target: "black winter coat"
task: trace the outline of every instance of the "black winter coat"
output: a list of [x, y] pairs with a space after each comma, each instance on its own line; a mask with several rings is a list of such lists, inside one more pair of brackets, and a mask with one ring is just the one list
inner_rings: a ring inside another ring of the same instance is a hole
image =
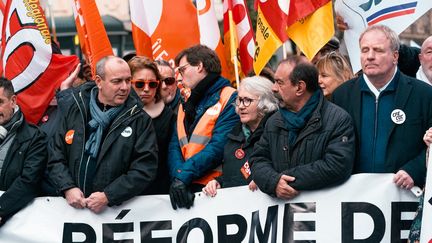
[[18, 129], [15, 137], [6, 155], [0, 176], [0, 190], [5, 191], [0, 197], [0, 215], [2, 224], [15, 213], [26, 206], [32, 200], [38, 195], [41, 179], [46, 166], [47, 151], [46, 146], [46, 137], [44, 133], [35, 126], [29, 124], [24, 120]]
[[296, 140], [292, 146], [289, 145], [288, 137], [289, 131], [286, 127], [283, 117], [279, 111], [269, 118], [262, 136], [260, 140], [256, 144], [250, 161], [252, 164], [252, 177], [257, 185], [263, 192], [275, 196], [275, 189], [282, 174], [293, 176], [296, 180], [288, 184], [296, 190], [314, 190], [341, 183], [348, 179], [351, 173], [355, 154], [355, 139], [354, 130], [350, 116], [344, 110], [328, 101], [321, 96], [320, 101], [306, 125], [299, 133]]
[[[96, 164], [96, 170], [92, 185], [93, 192], [104, 192], [108, 198], [109, 206], [117, 205], [143, 192], [155, 178], [158, 164], [157, 153], [156, 135], [150, 118], [142, 109], [142, 104], [130, 94], [123, 109], [104, 133], [106, 135], [101, 145]], [[86, 133], [86, 126], [90, 118], [89, 108], [90, 90], [96, 85], [93, 83], [86, 83], [73, 93], [74, 103], [69, 109], [58, 129], [50, 141], [49, 145], [48, 168], [50, 177], [58, 191], [62, 192], [73, 187], [78, 187], [83, 190], [82, 185], [78, 185], [81, 161], [83, 158]], [[74, 131], [73, 139], [71, 144], [66, 143], [66, 133]]]
[[[252, 154], [255, 143], [259, 140], [264, 130], [264, 127], [267, 121], [271, 114], [267, 114], [267, 115], [263, 117], [259, 125], [256, 129], [250, 136], [247, 140], [242, 130], [242, 124], [240, 121], [227, 136], [227, 142], [224, 148], [224, 154], [222, 166], [222, 175], [216, 178], [216, 179], [220, 184], [222, 188], [233, 187], [237, 186], [248, 185], [252, 179], [251, 175], [246, 179], [241, 172], [240, 169], [242, 167]], [[240, 159], [235, 156], [236, 150], [241, 148], [244, 152], [245, 156]]]

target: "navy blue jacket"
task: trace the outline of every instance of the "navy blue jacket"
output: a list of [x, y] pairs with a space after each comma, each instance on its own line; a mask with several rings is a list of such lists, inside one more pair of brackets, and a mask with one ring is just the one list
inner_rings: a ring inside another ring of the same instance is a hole
[[[432, 126], [432, 87], [423, 82], [407, 76], [398, 70], [394, 78], [397, 83], [394, 109], [401, 109], [406, 114], [406, 119], [404, 123], [400, 124], [391, 123], [385, 159], [385, 168], [387, 173], [395, 173], [400, 170], [405, 170], [412, 178], [417, 186], [423, 186], [426, 174], [425, 159], [426, 146], [422, 139], [425, 132], [428, 128]], [[346, 82], [336, 89], [332, 96], [333, 102], [346, 110], [352, 117], [354, 121], [356, 136], [358, 139], [360, 133], [361, 123], [361, 92], [360, 85], [363, 79], [362, 76]], [[353, 172], [358, 173], [358, 164], [363, 162], [359, 161], [358, 152]], [[359, 151], [359, 146], [356, 150]]]

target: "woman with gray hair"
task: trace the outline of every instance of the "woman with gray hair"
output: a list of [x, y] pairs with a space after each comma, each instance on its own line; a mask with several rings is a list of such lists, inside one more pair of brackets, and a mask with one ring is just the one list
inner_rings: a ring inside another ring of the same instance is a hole
[[254, 76], [243, 79], [240, 85], [237, 98], [235, 103], [236, 107], [236, 112], [240, 117], [240, 123], [236, 125], [228, 135], [228, 140], [224, 148], [224, 160], [222, 163], [223, 167], [221, 176], [209, 182], [202, 190], [206, 195], [215, 197], [217, 189], [244, 185], [249, 185], [250, 190], [256, 190], [256, 184], [251, 180], [250, 173], [250, 166], [248, 163], [248, 159], [253, 150], [253, 146], [260, 138], [264, 129], [265, 124], [268, 119], [278, 107], [277, 100], [273, 94], [272, 89], [273, 83], [264, 77], [258, 76]]

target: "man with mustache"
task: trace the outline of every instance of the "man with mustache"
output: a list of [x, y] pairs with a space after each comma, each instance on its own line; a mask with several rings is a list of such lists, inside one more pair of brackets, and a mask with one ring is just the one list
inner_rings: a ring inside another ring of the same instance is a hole
[[261, 139], [255, 144], [253, 153], [249, 161], [252, 166], [252, 177], [260, 190], [270, 195], [283, 199], [290, 199], [296, 197], [301, 190], [314, 190], [341, 183], [348, 179], [351, 173], [354, 157], [355, 142], [353, 125], [350, 116], [343, 110], [325, 99], [318, 83], [318, 71], [311, 63], [299, 63], [282, 61], [276, 70], [273, 90], [280, 101], [281, 108], [268, 120]]

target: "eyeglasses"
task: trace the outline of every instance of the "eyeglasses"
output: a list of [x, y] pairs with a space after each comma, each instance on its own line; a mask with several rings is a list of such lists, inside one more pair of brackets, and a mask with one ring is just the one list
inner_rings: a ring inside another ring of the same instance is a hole
[[186, 71], [187, 66], [191, 65], [188, 63], [186, 63], [186, 64], [178, 68], [178, 72], [183, 75], [184, 71]]
[[236, 106], [240, 106], [240, 105], [242, 102], [244, 107], [249, 107], [252, 102], [256, 100], [259, 100], [257, 99], [253, 99], [245, 97], [244, 98], [238, 97], [237, 97], [235, 101]]
[[176, 79], [173, 77], [168, 77], [161, 80], [161, 81], [165, 83], [165, 85], [171, 85], [175, 83]]
[[132, 84], [133, 84], [135, 88], [140, 89], [142, 89], [146, 86], [144, 85], [148, 85], [149, 88], [154, 89], [158, 87], [159, 85], [159, 81], [157, 80], [132, 80]]

